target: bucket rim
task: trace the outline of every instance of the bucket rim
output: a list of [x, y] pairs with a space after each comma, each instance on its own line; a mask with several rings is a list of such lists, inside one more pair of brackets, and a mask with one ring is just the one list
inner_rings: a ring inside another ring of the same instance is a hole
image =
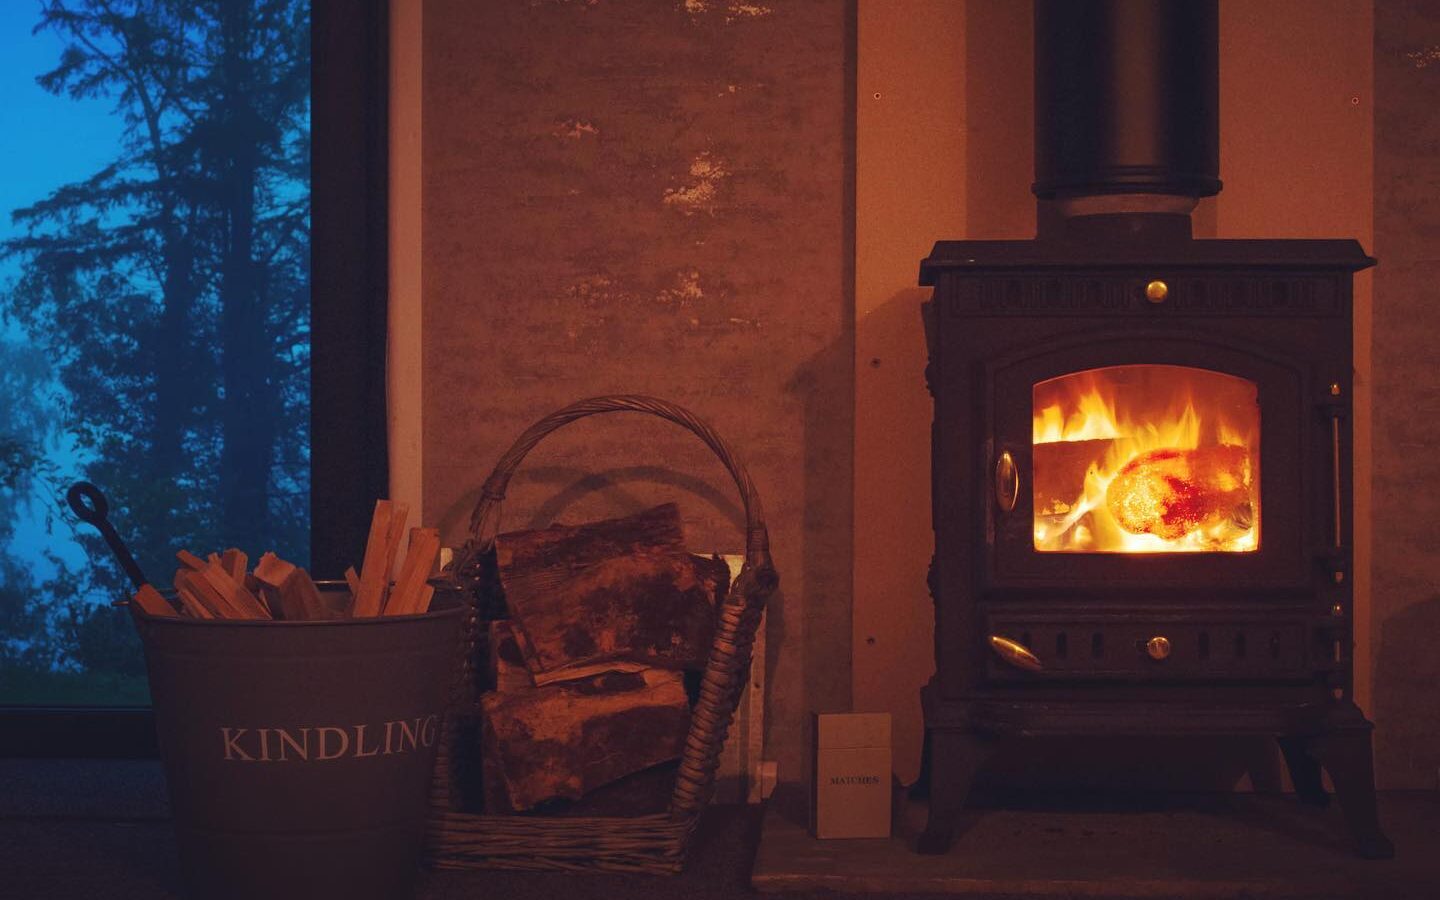
[[[127, 607], [134, 618], [149, 625], [219, 628], [230, 627], [255, 628], [343, 626], [372, 626], [390, 623], [418, 622], [464, 615], [467, 606], [463, 601], [437, 609], [433, 608], [423, 613], [310, 620], [242, 619], [217, 618], [200, 619], [183, 616], [157, 616], [149, 614], [125, 597], [113, 605]], [[323, 593], [349, 589], [345, 581], [318, 580], [316, 584]], [[162, 595], [169, 597], [174, 591], [161, 591]]]
[[290, 628], [332, 626], [373, 626], [388, 623], [394, 624], [462, 616], [465, 607], [459, 606], [417, 614], [385, 615], [322, 620], [229, 619], [199, 619], [182, 616], [154, 616], [141, 610], [134, 604], [127, 604], [133, 616], [149, 624], [157, 624], [166, 626], [218, 628], [223, 627], [272, 628], [283, 627]]

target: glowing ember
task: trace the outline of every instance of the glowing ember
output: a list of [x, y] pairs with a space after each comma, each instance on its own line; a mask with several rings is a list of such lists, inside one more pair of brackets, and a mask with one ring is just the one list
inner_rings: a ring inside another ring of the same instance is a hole
[[1248, 518], [1249, 496], [1245, 475], [1248, 452], [1245, 447], [1221, 445], [1195, 450], [1157, 449], [1133, 458], [1123, 467], [1107, 488], [1106, 505], [1121, 527], [1133, 534], [1154, 534], [1166, 540], [1180, 540], [1194, 530], [1216, 525], [1226, 519]]
[[1033, 467], [1036, 548], [1041, 551], [1118, 552], [1252, 551], [1258, 547], [1259, 518], [1258, 473], [1258, 408], [1254, 384], [1221, 373], [1171, 366], [1122, 366], [1088, 371], [1044, 382], [1035, 387]]

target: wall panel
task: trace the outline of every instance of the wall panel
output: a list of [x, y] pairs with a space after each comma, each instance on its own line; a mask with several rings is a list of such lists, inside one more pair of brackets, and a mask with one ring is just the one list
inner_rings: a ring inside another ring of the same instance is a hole
[[1440, 541], [1435, 536], [1440, 517], [1440, 295], [1440, 61], [1440, 1], [1376, 3], [1375, 11], [1375, 255], [1381, 260], [1374, 277], [1373, 354], [1373, 711], [1376, 722], [1377, 779], [1383, 787], [1434, 790], [1440, 777], [1440, 661], [1434, 646], [1440, 638]]
[[[783, 593], [770, 613], [769, 739], [783, 780], [800, 778], [802, 727], [808, 709], [845, 709], [850, 703], [850, 561], [853, 319], [850, 187], [852, 8], [840, 0], [782, 3], [433, 0], [425, 5], [423, 113], [423, 493], [426, 516], [451, 542], [461, 539], [481, 482], [505, 446], [535, 419], [577, 398], [604, 393], [649, 393], [679, 402], [712, 421], [747, 460], [765, 503]], [[504, 510], [507, 528], [625, 513], [668, 498], [679, 501], [694, 548], [731, 549], [740, 545], [740, 509], [725, 473], [696, 439], [668, 424], [628, 415], [578, 423], [540, 446], [513, 484]]]

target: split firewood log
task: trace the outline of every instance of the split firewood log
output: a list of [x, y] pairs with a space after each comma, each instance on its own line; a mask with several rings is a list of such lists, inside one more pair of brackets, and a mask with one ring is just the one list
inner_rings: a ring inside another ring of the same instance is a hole
[[481, 697], [484, 759], [483, 773], [486, 808], [495, 811], [524, 811], [552, 798], [578, 799], [599, 786], [681, 756], [689, 723], [690, 713], [681, 673], [656, 669], [630, 673], [610, 672], [590, 678], [506, 693], [487, 693]]
[[413, 528], [411, 532], [409, 550], [397, 578], [386, 599], [383, 611], [385, 615], [402, 615], [427, 612], [434, 589], [427, 583], [440, 548], [439, 530], [432, 528]]
[[229, 548], [222, 553], [220, 557], [224, 569], [233, 581], [243, 584], [248, 568], [248, 554], [236, 548]]
[[223, 567], [218, 556], [199, 570], [187, 568], [176, 572], [174, 584], [186, 608], [202, 609], [209, 615], [201, 614], [205, 618], [258, 619], [270, 618], [265, 609], [241, 584], [234, 581]]
[[728, 568], [722, 560], [693, 556], [685, 550], [679, 514], [674, 504], [666, 504], [632, 516], [577, 526], [558, 525], [545, 529], [504, 534], [495, 541], [499, 578], [526, 664], [539, 685], [593, 670], [605, 662], [621, 661], [672, 668], [703, 668], [712, 641], [716, 605], [723, 600], [729, 584]]
[[408, 504], [381, 499], [376, 503], [360, 572], [359, 590], [356, 592], [352, 612], [355, 617], [372, 617], [382, 614], [391, 582], [396, 552], [404, 535], [404, 528], [408, 513]]
[[151, 584], [143, 584], [132, 598], [136, 605], [151, 616], [172, 617], [179, 615], [175, 610]]
[[322, 620], [338, 617], [324, 602], [308, 573], [271, 553], [265, 553], [261, 558], [254, 571], [254, 576], [260, 584], [268, 605], [276, 617], [289, 621]]
[[535, 685], [516, 639], [510, 620], [494, 620], [489, 623], [488, 639], [488, 660], [490, 681], [496, 691], [503, 692], [532, 689]]

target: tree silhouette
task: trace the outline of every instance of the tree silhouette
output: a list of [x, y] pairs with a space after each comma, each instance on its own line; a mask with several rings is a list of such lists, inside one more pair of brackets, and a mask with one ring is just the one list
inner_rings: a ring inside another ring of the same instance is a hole
[[[15, 536], [16, 525], [33, 494], [54, 485], [55, 467], [48, 457], [58, 439], [61, 420], [50, 365], [43, 352], [14, 340], [0, 339], [0, 423], [0, 546], [8, 545]], [[35, 668], [50, 668], [58, 656], [45, 605], [29, 567], [16, 559], [0, 555], [0, 663]]]
[[[55, 67], [36, 80], [56, 96], [111, 99], [125, 133], [114, 160], [84, 181], [64, 186], [13, 216], [26, 233], [4, 245], [23, 265], [10, 297], [12, 312], [54, 361], [68, 398], [69, 426], [91, 458], [85, 473], [108, 493], [116, 521], [151, 579], [167, 585], [178, 547], [276, 549], [303, 563], [308, 555], [308, 437], [309, 49], [308, 3], [292, 0], [44, 0], [36, 27], [59, 35], [66, 45]], [[118, 571], [107, 565], [88, 578], [93, 597], [111, 598], [126, 588]], [[89, 535], [81, 538], [93, 555], [105, 559], [103, 544]], [[72, 610], [74, 635], [87, 628], [84, 609]]]

